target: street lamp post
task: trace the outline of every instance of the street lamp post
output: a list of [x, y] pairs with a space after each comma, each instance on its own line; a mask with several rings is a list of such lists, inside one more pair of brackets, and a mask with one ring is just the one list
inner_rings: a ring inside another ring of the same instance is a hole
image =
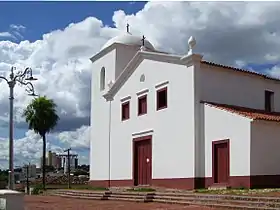
[[8, 174], [8, 189], [10, 185], [11, 174], [11, 171], [9, 169]]
[[67, 165], [68, 171], [67, 169], [68, 179], [68, 189], [72, 188], [71, 187], [70, 183], [71, 185], [70, 176], [70, 152], [71, 148], [67, 148], [69, 149], [64, 150], [64, 152], [67, 152], [67, 163], [68, 167]]
[[29, 175], [30, 177], [29, 173], [30, 174], [29, 170], [30, 166], [30, 161], [29, 164], [25, 166], [26, 168], [26, 184], [27, 192], [28, 196], [30, 193], [29, 180]]
[[8, 80], [6, 77], [0, 76], [0, 79], [2, 79], [6, 81], [8, 85], [10, 90], [9, 99], [10, 103], [9, 104], [9, 172], [10, 170], [9, 176], [10, 174], [9, 180], [9, 184], [8, 182], [9, 189], [14, 189], [14, 166], [13, 141], [14, 126], [13, 123], [13, 108], [14, 92], [14, 88], [17, 82], [22, 85], [27, 87], [26, 90], [30, 96], [36, 96], [34, 92], [34, 87], [30, 81], [34, 80], [38, 80], [32, 76], [32, 69], [28, 67], [22, 72], [20, 71], [15, 74], [14, 72], [15, 68], [16, 67], [12, 67], [11, 70], [10, 75]]

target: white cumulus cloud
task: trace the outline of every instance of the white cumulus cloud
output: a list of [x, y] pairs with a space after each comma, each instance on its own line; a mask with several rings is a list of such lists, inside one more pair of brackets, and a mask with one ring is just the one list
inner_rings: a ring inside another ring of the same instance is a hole
[[8, 31], [0, 32], [0, 38], [10, 39], [15, 40], [22, 40], [24, 38], [22, 34], [25, 31], [26, 27], [22, 25], [20, 25], [10, 24], [9, 29]]
[[88, 126], [83, 126], [74, 131], [65, 131], [58, 134], [58, 139], [63, 143], [64, 143], [77, 150], [78, 149], [88, 149], [90, 144], [90, 127]]
[[0, 32], [0, 39], [1, 37], [6, 38], [13, 38], [14, 36], [9, 32]]

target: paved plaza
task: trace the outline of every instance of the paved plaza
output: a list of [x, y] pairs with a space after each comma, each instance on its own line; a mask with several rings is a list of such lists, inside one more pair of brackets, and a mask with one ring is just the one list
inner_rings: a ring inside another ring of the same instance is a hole
[[181, 209], [186, 210], [184, 209], [191, 210], [210, 210], [210, 208], [204, 208], [196, 206], [192, 206], [172, 205], [168, 204], [150, 203], [142, 203], [111, 201], [86, 200], [79, 199], [75, 199], [63, 198], [52, 196], [25, 196], [25, 210], [83, 210], [90, 210], [94, 209], [95, 210], [177, 210]]

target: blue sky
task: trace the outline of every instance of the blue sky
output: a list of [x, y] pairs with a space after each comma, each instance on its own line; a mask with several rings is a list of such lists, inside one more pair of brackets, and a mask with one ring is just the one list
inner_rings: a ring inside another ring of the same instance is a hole
[[[32, 42], [37, 40], [42, 39], [42, 35], [58, 29], [63, 29], [71, 23], [79, 22], [90, 16], [93, 16], [103, 21], [103, 25], [113, 26], [112, 18], [114, 11], [122, 10], [127, 14], [132, 14], [142, 9], [146, 2], [0, 2], [0, 32], [11, 32], [10, 24], [25, 26], [25, 30], [21, 32], [22, 38], [14, 39], [10, 37], [10, 40], [17, 43], [23, 40], [28, 40]], [[15, 128], [14, 138], [19, 139], [24, 137], [27, 130]], [[0, 138], [8, 138], [8, 128], [4, 127], [0, 127]], [[47, 141], [56, 141], [56, 145], [64, 147], [58, 142], [50, 136]], [[87, 152], [80, 151], [76, 151], [83, 155], [87, 155]], [[6, 40], [9, 38], [0, 36], [0, 40]], [[6, 102], [8, 103], [8, 97]]]
[[89, 16], [93, 16], [103, 21], [104, 25], [113, 26], [112, 17], [113, 13], [119, 9], [124, 10], [126, 14], [134, 13], [142, 9], [146, 2], [0, 2], [0, 32], [9, 30], [9, 24], [24, 25], [27, 29], [24, 35], [24, 39], [32, 41], [40, 39], [42, 35], [56, 29], [62, 29], [72, 22], [78, 22], [83, 20]]
[[[113, 26], [112, 18], [113, 12], [122, 9], [128, 14], [134, 13], [142, 9], [146, 2], [0, 2], [0, 32], [5, 31], [9, 31], [10, 24], [21, 25], [26, 27], [24, 34], [24, 40], [35, 41], [42, 38], [42, 35], [56, 29], [63, 29], [71, 23], [79, 22], [90, 16], [93, 16], [103, 21], [104, 25]], [[16, 129], [15, 138], [21, 138], [25, 136], [26, 129]], [[0, 137], [8, 137], [8, 129], [0, 127]], [[22, 41], [19, 39], [11, 41], [16, 42]]]

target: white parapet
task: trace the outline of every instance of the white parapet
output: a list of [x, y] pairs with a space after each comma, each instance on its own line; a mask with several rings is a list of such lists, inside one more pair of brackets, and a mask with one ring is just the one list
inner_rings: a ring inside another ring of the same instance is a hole
[[24, 210], [24, 194], [20, 192], [12, 190], [2, 189], [4, 190], [0, 190], [0, 210]]

